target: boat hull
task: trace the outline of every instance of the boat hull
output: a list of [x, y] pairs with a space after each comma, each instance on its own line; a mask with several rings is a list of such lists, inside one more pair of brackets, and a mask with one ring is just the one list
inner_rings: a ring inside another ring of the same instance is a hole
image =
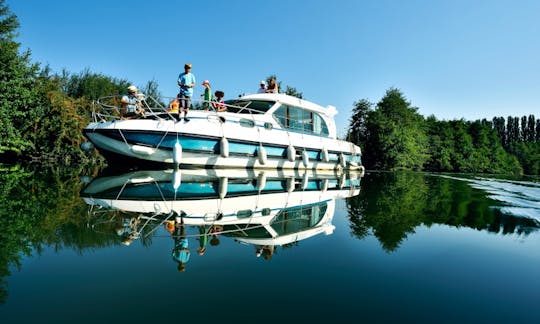
[[214, 118], [195, 115], [189, 123], [168, 121], [146, 120], [121, 121], [90, 124], [84, 131], [85, 135], [108, 160], [124, 157], [131, 160], [165, 164], [171, 166], [217, 168], [293, 169], [351, 169], [362, 170], [359, 148], [348, 142], [296, 133], [276, 129], [272, 130], [265, 129], [262, 122], [248, 128], [229, 118], [227, 123], [216, 122]]

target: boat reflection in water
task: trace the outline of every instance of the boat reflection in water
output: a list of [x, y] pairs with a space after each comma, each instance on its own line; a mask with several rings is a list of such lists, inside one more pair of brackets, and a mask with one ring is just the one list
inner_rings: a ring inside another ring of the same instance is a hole
[[102, 176], [95, 179], [80, 194], [89, 206], [90, 214], [94, 220], [103, 219], [103, 212], [116, 211], [118, 226], [117, 233], [124, 236], [124, 244], [128, 245], [132, 240], [147, 237], [163, 226], [175, 239], [175, 249], [172, 256], [179, 262], [179, 271], [189, 258], [188, 237], [196, 237], [199, 242], [198, 254], [204, 254], [208, 240], [213, 246], [218, 235], [234, 238], [238, 242], [255, 245], [257, 256], [271, 257], [275, 247], [290, 244], [323, 233], [327, 235], [332, 234], [335, 227], [331, 223], [334, 215], [336, 199], [354, 196], [359, 194], [361, 173], [343, 173], [312, 171], [281, 171], [277, 170], [259, 171], [244, 169], [240, 170], [192, 169], [174, 169], [176, 170], [139, 171], [111, 176]]

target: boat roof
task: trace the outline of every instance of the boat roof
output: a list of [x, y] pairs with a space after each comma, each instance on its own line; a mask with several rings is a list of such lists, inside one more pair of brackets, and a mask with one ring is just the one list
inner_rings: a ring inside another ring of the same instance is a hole
[[331, 117], [338, 113], [334, 106], [330, 106], [324, 107], [309, 101], [285, 94], [277, 93], [262, 93], [260, 94], [252, 94], [241, 96], [236, 100], [242, 100], [246, 99], [253, 100], [274, 101], [282, 104], [294, 106], [321, 113], [327, 115]]

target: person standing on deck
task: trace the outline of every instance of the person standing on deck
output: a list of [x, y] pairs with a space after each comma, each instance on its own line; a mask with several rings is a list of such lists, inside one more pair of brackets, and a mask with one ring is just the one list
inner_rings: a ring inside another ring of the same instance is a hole
[[210, 84], [208, 80], [204, 80], [202, 84], [202, 85], [205, 89], [203, 99], [203, 106], [205, 110], [208, 110], [209, 108], [210, 103], [212, 100], [212, 95], [211, 88]]
[[189, 261], [190, 257], [190, 251], [188, 247], [188, 240], [185, 231], [185, 225], [182, 218], [180, 222], [175, 224], [175, 228], [173, 237], [174, 239], [175, 245], [173, 249], [172, 254], [173, 260], [177, 262], [178, 265], [176, 269], [180, 272], [185, 272], [185, 264]]
[[189, 63], [184, 64], [184, 73], [181, 73], [178, 78], [178, 83], [180, 90], [178, 97], [180, 101], [180, 110], [178, 114], [178, 121], [180, 120], [182, 111], [184, 114], [184, 121], [188, 123], [189, 119], [187, 116], [188, 112], [191, 105], [191, 98], [193, 94], [193, 89], [196, 83], [196, 78], [191, 72], [192, 65]]

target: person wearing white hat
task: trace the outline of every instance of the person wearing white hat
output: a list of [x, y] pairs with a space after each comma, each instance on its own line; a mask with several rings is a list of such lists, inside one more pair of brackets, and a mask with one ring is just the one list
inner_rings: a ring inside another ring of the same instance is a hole
[[131, 85], [127, 88], [128, 94], [123, 96], [120, 101], [122, 106], [120, 110], [120, 119], [123, 119], [125, 117], [138, 115], [144, 113], [144, 110], [140, 107], [140, 103], [137, 98], [138, 92], [137, 86]]
[[258, 93], [266, 93], [266, 83], [263, 79], [260, 83], [260, 87], [257, 92]]

